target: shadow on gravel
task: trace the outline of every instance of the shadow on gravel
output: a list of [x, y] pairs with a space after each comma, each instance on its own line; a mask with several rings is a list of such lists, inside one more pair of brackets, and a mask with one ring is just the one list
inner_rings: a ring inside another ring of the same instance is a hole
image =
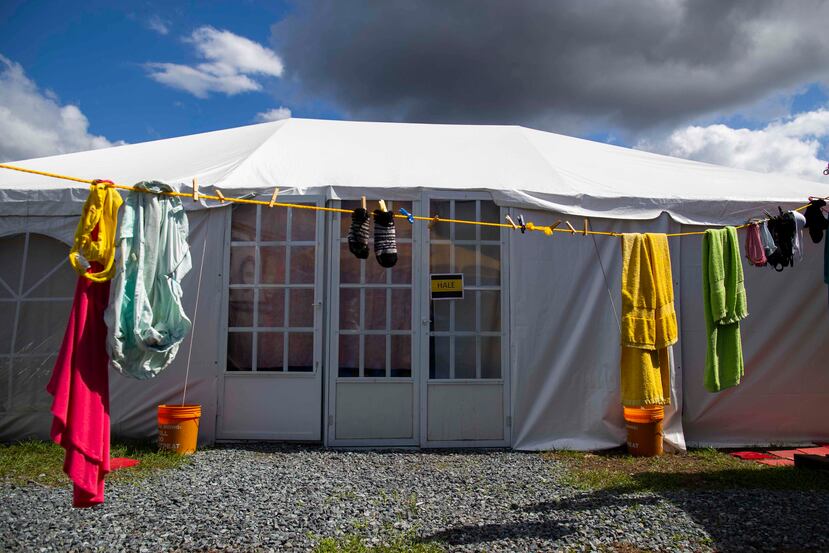
[[572, 525], [568, 526], [566, 521], [543, 521], [541, 522], [518, 522], [502, 524], [472, 525], [459, 526], [431, 534], [421, 539], [426, 542], [435, 541], [445, 543], [452, 546], [461, 545], [478, 544], [508, 539], [512, 540], [532, 538], [539, 538], [552, 541], [557, 540], [574, 532]]
[[[590, 492], [558, 501], [539, 503], [525, 507], [526, 512], [550, 512], [583, 511], [608, 507], [625, 507], [632, 508], [668, 501], [686, 513], [707, 533], [711, 540], [708, 546], [719, 552], [764, 551], [786, 552], [829, 551], [829, 536], [826, 532], [826, 522], [829, 518], [829, 494], [824, 487], [791, 489], [791, 475], [771, 470], [763, 472], [760, 486], [752, 488], [737, 484], [698, 488], [681, 486], [697, 479], [700, 474], [688, 473], [643, 473], [633, 476], [635, 484]], [[720, 482], [741, 482], [732, 471], [726, 470], [713, 476]], [[632, 496], [628, 494], [645, 492], [652, 495]], [[808, 473], [804, 478], [809, 479], [817, 476]]]

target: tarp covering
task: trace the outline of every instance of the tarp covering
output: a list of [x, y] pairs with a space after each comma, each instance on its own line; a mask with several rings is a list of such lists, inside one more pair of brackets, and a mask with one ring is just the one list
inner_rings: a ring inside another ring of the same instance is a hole
[[[495, 202], [505, 206], [534, 207], [569, 214], [625, 219], [654, 219], [664, 212], [683, 224], [740, 224], [760, 207], [788, 203], [802, 204], [808, 195], [829, 196], [829, 183], [810, 182], [772, 174], [756, 173], [690, 161], [514, 126], [427, 125], [290, 119], [281, 121], [152, 142], [16, 162], [25, 167], [86, 178], [110, 179], [122, 185], [150, 179], [189, 185], [195, 176], [200, 183], [236, 193], [253, 191], [267, 197], [276, 185], [285, 193], [315, 193], [330, 199], [359, 197], [366, 189], [393, 190], [401, 197], [425, 189], [492, 191]], [[0, 174], [0, 215], [69, 214], [86, 197], [85, 185], [3, 170]]]

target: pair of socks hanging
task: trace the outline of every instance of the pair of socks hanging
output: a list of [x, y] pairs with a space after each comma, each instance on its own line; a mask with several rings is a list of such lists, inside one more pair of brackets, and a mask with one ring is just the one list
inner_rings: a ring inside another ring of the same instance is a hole
[[[393, 267], [397, 261], [396, 237], [393, 213], [377, 209], [373, 212], [374, 222], [374, 249], [376, 258], [379, 264], [387, 269]], [[349, 249], [358, 259], [367, 259], [369, 254], [368, 242], [369, 238], [369, 214], [365, 208], [356, 208], [352, 214], [352, 221], [348, 236]]]

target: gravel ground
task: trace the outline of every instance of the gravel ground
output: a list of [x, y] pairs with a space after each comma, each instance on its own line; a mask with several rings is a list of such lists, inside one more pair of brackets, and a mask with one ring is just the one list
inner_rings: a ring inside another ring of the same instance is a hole
[[166, 550], [303, 551], [312, 548], [318, 536], [363, 535], [371, 543], [405, 532], [442, 542], [451, 551], [613, 551], [627, 543], [647, 551], [829, 551], [829, 492], [705, 491], [624, 494], [576, 491], [559, 483], [565, 468], [536, 454], [501, 451], [424, 452], [408, 451], [343, 451], [289, 446], [245, 444], [198, 452], [190, 465], [156, 475], [138, 484], [108, 484], [106, 504], [86, 511], [71, 509], [71, 490], [0, 484], [0, 551], [128, 550], [141, 552]]

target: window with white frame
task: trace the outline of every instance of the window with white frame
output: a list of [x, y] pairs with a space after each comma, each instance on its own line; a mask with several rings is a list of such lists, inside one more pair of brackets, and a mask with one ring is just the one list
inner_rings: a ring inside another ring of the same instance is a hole
[[[412, 376], [412, 227], [405, 219], [395, 218], [398, 260], [394, 267], [386, 269], [376, 261], [373, 251], [373, 240], [369, 242], [370, 254], [368, 259], [360, 260], [349, 251], [347, 238], [352, 216], [343, 213], [340, 220], [338, 356], [338, 377], [351, 378], [408, 378]], [[412, 212], [411, 202], [386, 201], [388, 209], [394, 211], [402, 207]], [[352, 210], [360, 206], [359, 201], [342, 201], [342, 208]]]
[[33, 233], [26, 233], [0, 238], [0, 376], [3, 392], [0, 396], [0, 411], [49, 411], [52, 397], [45, 392], [64, 335], [72, 304], [77, 275], [68, 262], [69, 246], [53, 238]]
[[287, 372], [312, 372], [314, 368], [314, 301], [316, 266], [316, 210], [294, 208], [270, 208], [258, 205], [242, 205], [233, 207], [231, 228], [227, 352], [227, 371]]
[[[429, 379], [499, 379], [502, 375], [501, 358], [502, 336], [501, 245], [499, 228], [476, 225], [438, 223], [434, 224], [429, 237], [430, 273], [462, 273], [464, 282], [464, 298], [459, 300], [430, 300]], [[499, 222], [501, 209], [489, 200], [432, 200], [430, 210], [444, 218]]]

